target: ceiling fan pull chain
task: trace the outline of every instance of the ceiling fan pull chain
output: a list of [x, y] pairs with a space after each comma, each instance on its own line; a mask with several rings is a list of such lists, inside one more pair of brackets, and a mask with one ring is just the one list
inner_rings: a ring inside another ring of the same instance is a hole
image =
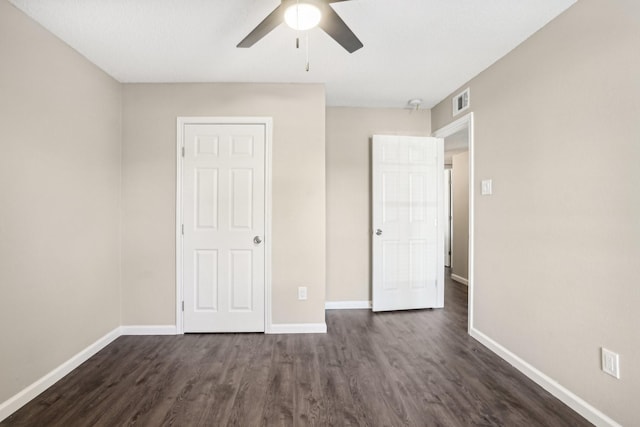
[[306, 70], [308, 73], [310, 69], [309, 54], [309, 33], [308, 30], [305, 36], [306, 46]]
[[300, 40], [300, 32], [299, 27], [300, 29], [299, 20], [299, 0], [297, 0], [296, 3], [297, 6], [296, 11], [296, 25], [298, 29], [296, 29], [297, 34], [296, 39], [296, 49], [299, 49], [300, 47], [299, 38]]

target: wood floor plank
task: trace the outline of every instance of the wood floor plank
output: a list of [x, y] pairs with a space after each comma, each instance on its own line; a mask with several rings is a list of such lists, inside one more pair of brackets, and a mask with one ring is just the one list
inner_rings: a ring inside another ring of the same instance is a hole
[[24, 407], [2, 422], [0, 426], [111, 426], [130, 425], [153, 426], [444, 426], [585, 426], [589, 423], [467, 334], [467, 287], [448, 280], [445, 290], [445, 308], [440, 310], [421, 310], [375, 314], [367, 310], [327, 310], [328, 333], [307, 335], [221, 334], [200, 334], [177, 336], [120, 337]]
[[[275, 347], [275, 341], [264, 335], [253, 335], [256, 339], [252, 347], [247, 349], [250, 353], [251, 357], [243, 373], [239, 388], [235, 396], [233, 407], [231, 409], [228, 425], [239, 426], [243, 426], [249, 421], [252, 426], [264, 425], [263, 415], [267, 402], [267, 384], [270, 377]], [[201, 421], [201, 425], [206, 425], [207, 418], [203, 417]]]
[[294, 397], [294, 421], [296, 426], [303, 426], [326, 425], [327, 423], [322, 387], [322, 383], [318, 373], [319, 369], [318, 354], [316, 350], [320, 338], [315, 334], [311, 339], [300, 336], [292, 337], [294, 348], [296, 348], [294, 359], [294, 374], [295, 378]]
[[272, 360], [271, 373], [268, 380], [267, 387], [267, 399], [263, 412], [262, 425], [267, 426], [277, 426], [288, 427], [294, 425], [293, 413], [294, 391], [294, 373], [292, 348], [290, 335], [282, 335], [275, 338], [275, 342], [274, 355]]
[[[318, 371], [317, 376], [321, 384], [325, 413], [325, 425], [342, 425], [346, 426], [371, 425], [364, 422], [365, 418], [359, 417], [354, 402], [354, 397], [350, 390], [349, 378], [344, 371], [344, 355], [342, 351], [344, 347], [338, 334], [329, 334], [320, 340], [316, 350], [318, 354]], [[338, 326], [329, 322], [332, 328]]]

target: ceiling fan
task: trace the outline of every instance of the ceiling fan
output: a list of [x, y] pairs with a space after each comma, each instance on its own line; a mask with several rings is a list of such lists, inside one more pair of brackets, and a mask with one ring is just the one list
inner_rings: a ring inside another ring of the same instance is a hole
[[363, 47], [362, 43], [329, 4], [348, 0], [281, 0], [281, 4], [273, 11], [252, 31], [236, 46], [240, 48], [247, 48], [252, 46], [283, 22], [297, 30], [306, 30], [318, 26], [350, 53], [354, 52]]

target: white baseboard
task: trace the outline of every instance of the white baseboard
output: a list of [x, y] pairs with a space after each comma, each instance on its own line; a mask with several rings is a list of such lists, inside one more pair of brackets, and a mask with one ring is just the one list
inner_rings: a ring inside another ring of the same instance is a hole
[[327, 328], [326, 323], [304, 323], [300, 324], [272, 324], [270, 328], [265, 333], [272, 334], [293, 334], [316, 333], [327, 333]]
[[371, 309], [372, 305], [371, 301], [325, 301], [325, 310], [342, 309]]
[[528, 377], [590, 422], [599, 427], [621, 427], [621, 425], [561, 385], [557, 382], [522, 359], [486, 335], [474, 328], [470, 329], [470, 335]]
[[127, 325], [125, 326], [121, 326], [120, 331], [121, 335], [177, 335], [177, 330], [175, 325]]
[[81, 351], [21, 391], [4, 402], [0, 403], [0, 422], [6, 418], [26, 404], [87, 360], [120, 336], [120, 327], [118, 327]]
[[451, 279], [455, 281], [468, 286], [468, 279], [462, 277], [455, 274], [451, 274]]

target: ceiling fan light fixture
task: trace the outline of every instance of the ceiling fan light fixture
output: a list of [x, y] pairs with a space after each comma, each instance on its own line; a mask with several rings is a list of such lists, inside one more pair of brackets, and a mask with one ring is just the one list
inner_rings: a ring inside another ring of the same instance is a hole
[[320, 9], [313, 4], [302, 2], [296, 2], [288, 7], [285, 11], [284, 16], [285, 21], [288, 26], [296, 30], [303, 31], [311, 29], [318, 25], [322, 17]]

